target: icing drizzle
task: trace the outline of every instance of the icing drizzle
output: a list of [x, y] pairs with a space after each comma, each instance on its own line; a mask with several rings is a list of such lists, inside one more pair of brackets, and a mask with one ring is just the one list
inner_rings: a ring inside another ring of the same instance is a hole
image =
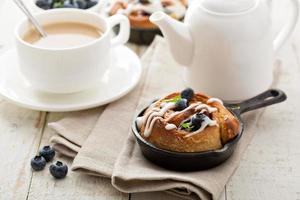
[[[173, 102], [162, 102], [159, 107], [154, 107], [154, 102], [149, 108], [149, 112], [145, 115], [136, 119], [136, 123], [139, 130], [141, 129], [145, 123], [144, 136], [148, 138], [151, 134], [154, 125], [157, 120], [161, 120], [165, 119], [163, 117], [168, 110], [175, 108], [175, 103]], [[190, 105], [186, 108], [184, 110], [175, 112], [172, 114], [166, 119], [164, 120], [168, 123], [165, 125], [165, 130], [171, 130], [179, 128], [174, 124], [169, 123], [168, 122], [172, 120], [172, 119], [180, 114], [192, 109], [194, 109], [196, 113], [197, 112], [201, 112], [202, 113], [206, 112], [211, 113], [216, 112], [218, 109], [214, 107], [208, 105], [201, 102], [197, 102]], [[199, 129], [193, 132], [189, 133], [185, 136], [183, 137], [190, 137], [196, 134], [200, 133], [208, 126], [218, 126], [218, 125], [217, 121], [211, 119], [207, 116], [206, 116]], [[223, 104], [224, 103], [220, 100], [216, 98], [211, 98], [207, 100], [207, 103], [217, 102], [221, 104]]]
[[217, 108], [209, 106], [209, 105], [199, 102], [198, 103], [194, 103], [189, 106], [183, 110], [181, 111], [176, 112], [174, 113], [166, 120], [167, 122], [172, 120], [172, 119], [180, 114], [192, 109], [195, 109], [196, 112], [201, 112], [203, 113], [207, 111], [209, 113], [211, 113], [217, 111]]
[[219, 104], [223, 105], [223, 101], [217, 98], [211, 98], [207, 100], [207, 103], [211, 103], [216, 102], [221, 103]]
[[121, 0], [123, 1], [117, 0], [111, 0], [110, 6], [109, 6], [107, 10], [108, 12], [111, 10], [115, 3], [120, 2], [125, 2], [127, 5], [126, 9], [120, 8], [117, 12], [121, 14], [130, 15], [132, 12], [143, 11], [150, 14], [154, 13], [156, 11], [163, 11], [169, 14], [171, 14], [178, 19], [180, 19], [184, 17], [186, 10], [186, 8], [181, 1], [177, 0], [169, 0], [169, 5], [163, 6], [163, 3], [159, 0], [153, 0], [149, 2], [151, 3], [143, 4], [138, 1], [140, 0]]
[[168, 123], [165, 127], [166, 130], [170, 130], [177, 129], [177, 126], [174, 124], [170, 124]]
[[142, 121], [143, 123], [141, 124], [145, 124], [144, 136], [147, 137], [149, 137], [151, 133], [155, 122], [160, 119], [163, 119], [164, 114], [169, 110], [174, 108], [175, 107], [175, 103], [171, 102], [166, 104], [160, 109], [156, 107], [151, 109], [145, 116], [144, 115]]
[[209, 105], [201, 103], [202, 104], [199, 104], [196, 108], [195, 107], [196, 111], [203, 111], [204, 109], [208, 112], [211, 113], [217, 111], [217, 108], [209, 106]]
[[201, 127], [197, 130], [188, 134], [185, 136], [184, 136], [185, 138], [190, 137], [197, 134], [202, 132], [207, 126], [218, 126], [217, 122], [214, 120], [212, 120], [208, 117], [203, 118], [206, 119], [201, 123]]

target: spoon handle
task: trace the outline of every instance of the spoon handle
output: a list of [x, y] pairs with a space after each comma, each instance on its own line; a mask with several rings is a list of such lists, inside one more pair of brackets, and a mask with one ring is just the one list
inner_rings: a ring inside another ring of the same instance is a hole
[[46, 37], [47, 35], [42, 28], [35, 18], [33, 16], [26, 6], [25, 5], [23, 1], [21, 0], [13, 0], [18, 7], [22, 10], [24, 14], [28, 17], [29, 21], [33, 24], [36, 29], [40, 34], [42, 37]]

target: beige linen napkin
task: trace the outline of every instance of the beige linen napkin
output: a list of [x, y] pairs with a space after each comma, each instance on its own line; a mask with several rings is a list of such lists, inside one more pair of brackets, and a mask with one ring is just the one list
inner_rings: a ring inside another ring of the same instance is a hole
[[141, 154], [139, 148], [130, 132], [130, 128], [134, 115], [145, 103], [149, 103], [153, 99], [184, 88], [182, 80], [183, 68], [177, 65], [173, 60], [168, 52], [165, 41], [161, 38], [157, 38], [149, 48], [142, 59], [144, 70], [142, 79], [138, 86], [129, 94], [125, 97], [107, 106], [105, 110], [101, 113], [101, 108], [75, 113], [72, 116], [48, 125], [58, 132], [58, 135], [52, 137], [51, 141], [59, 152], [75, 158], [72, 166], [72, 170], [89, 174], [111, 178], [113, 186], [119, 190], [126, 193], [157, 191], [165, 191], [188, 198], [195, 199], [217, 199], [223, 190], [225, 185], [239, 164], [242, 155], [256, 130], [257, 120], [263, 117], [262, 111], [258, 111], [247, 114], [243, 117], [246, 125], [243, 137], [240, 141], [235, 152], [231, 158], [223, 164], [219, 166], [209, 170], [194, 172], [176, 172], [167, 170], [154, 165], [146, 160]]
[[50, 142], [52, 143], [54, 148], [60, 153], [66, 156], [74, 158], [80, 149], [85, 140], [86, 140], [102, 112], [105, 107], [101, 107], [97, 108], [83, 111], [73, 112], [69, 113], [65, 118], [57, 122], [49, 123], [48, 126], [54, 128], [58, 135], [55, 135], [50, 138]]

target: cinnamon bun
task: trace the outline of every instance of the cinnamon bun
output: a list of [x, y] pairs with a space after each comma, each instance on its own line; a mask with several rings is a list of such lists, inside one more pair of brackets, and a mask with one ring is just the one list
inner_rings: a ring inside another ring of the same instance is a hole
[[219, 149], [223, 147], [223, 145], [234, 138], [239, 132], [239, 120], [225, 107], [220, 99], [215, 98], [199, 93], [194, 94], [192, 89], [189, 88], [181, 92], [173, 93], [151, 104], [144, 113], [143, 116], [137, 118], [136, 123], [139, 130], [140, 134], [145, 140], [162, 149], [179, 152], [200, 152]]

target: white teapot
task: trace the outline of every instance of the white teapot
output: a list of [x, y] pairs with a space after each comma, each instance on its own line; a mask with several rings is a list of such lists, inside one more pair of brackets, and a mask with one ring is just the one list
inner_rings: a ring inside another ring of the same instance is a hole
[[160, 28], [169, 45], [170, 50], [172, 55], [177, 62], [186, 67], [184, 78], [188, 86], [208, 94], [227, 100], [233, 101], [246, 99], [256, 95], [262, 92], [270, 87], [273, 79], [273, 55], [283, 44], [288, 38], [294, 29], [298, 19], [298, 11], [299, 7], [298, 0], [290, 0], [293, 4], [292, 9], [292, 19], [284, 26], [275, 39], [272, 38], [272, 24], [270, 16], [270, 9], [266, 0], [193, 0], [186, 14], [184, 23], [175, 20], [162, 12], [156, 12], [151, 15], [150, 20]]

